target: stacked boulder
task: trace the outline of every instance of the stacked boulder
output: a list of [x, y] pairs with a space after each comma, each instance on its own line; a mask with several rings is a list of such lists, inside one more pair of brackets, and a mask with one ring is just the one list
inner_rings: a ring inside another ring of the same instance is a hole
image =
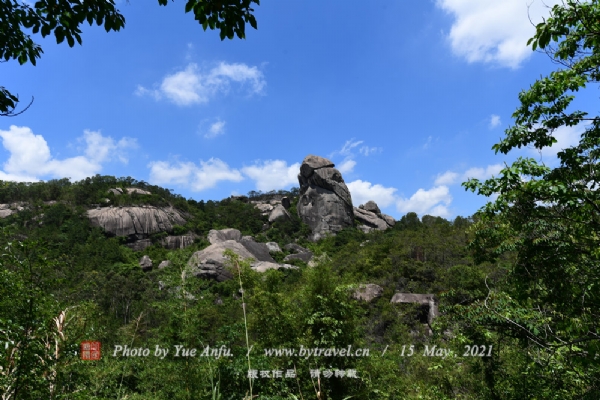
[[288, 197], [284, 196], [275, 196], [269, 200], [254, 200], [250, 201], [255, 207], [260, 210], [263, 216], [268, 216], [269, 223], [273, 223], [275, 220], [280, 219], [288, 220], [292, 217], [287, 210], [290, 206], [290, 201]]
[[264, 272], [269, 269], [290, 268], [298, 268], [288, 264], [278, 264], [270, 255], [268, 246], [264, 243], [258, 243], [250, 236], [242, 236], [240, 231], [236, 229], [224, 229], [222, 230], [211, 230], [208, 235], [207, 238], [211, 245], [204, 249], [193, 254], [188, 263], [194, 275], [203, 278], [214, 279], [220, 282], [233, 278], [231, 271], [227, 268], [228, 260], [222, 253], [226, 250], [230, 250], [242, 259], [251, 258], [255, 260], [251, 265], [252, 269], [258, 272]]
[[344, 182], [341, 174], [330, 160], [318, 156], [310, 155], [303, 160], [298, 177], [300, 188], [300, 196], [297, 207], [300, 218], [310, 227], [312, 232], [309, 240], [316, 241], [329, 234], [334, 234], [346, 227], [352, 226], [354, 214], [350, 192]]
[[358, 227], [365, 232], [368, 232], [374, 230], [385, 230], [394, 226], [396, 221], [393, 217], [382, 213], [377, 205], [374, 201], [368, 201], [368, 202], [354, 209], [354, 217], [362, 224]]

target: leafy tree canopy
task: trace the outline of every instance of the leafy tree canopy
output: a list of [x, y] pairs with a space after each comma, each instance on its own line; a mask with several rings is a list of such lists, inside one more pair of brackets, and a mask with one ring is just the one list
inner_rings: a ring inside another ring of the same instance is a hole
[[[600, 1], [567, 0], [551, 9], [551, 17], [536, 26], [536, 34], [528, 43], [535, 49], [542, 49], [561, 67], [519, 94], [520, 105], [514, 113], [515, 125], [506, 130], [506, 137], [492, 147], [495, 151], [505, 154], [516, 148], [531, 146], [541, 150], [556, 143], [555, 131], [562, 127], [579, 126], [583, 132], [578, 144], [558, 153], [559, 166], [551, 168], [531, 158], [519, 158], [501, 171], [500, 175], [484, 182], [473, 179], [463, 184], [466, 188], [487, 196], [498, 193], [498, 198], [484, 207], [475, 226], [475, 238], [471, 245], [479, 259], [495, 260], [501, 255], [509, 253], [516, 255], [516, 260], [510, 269], [506, 287], [491, 287], [487, 300], [480, 305], [486, 312], [480, 322], [520, 338], [539, 354], [533, 361], [536, 380], [552, 393], [579, 393], [582, 397], [599, 389], [600, 373], [595, 357], [600, 349], [600, 330], [598, 325], [600, 304], [600, 193], [597, 189], [600, 179], [598, 160], [600, 153], [600, 118], [570, 107], [577, 91], [600, 80]], [[558, 377], [551, 372], [557, 368], [569, 372]]]
[[[66, 41], [71, 48], [77, 43], [82, 44], [80, 25], [87, 21], [91, 25], [103, 26], [106, 31], [118, 31], [125, 26], [125, 18], [116, 7], [114, 0], [39, 0], [32, 6], [26, 2], [14, 0], [2, 0], [0, 4], [0, 63], [16, 59], [21, 65], [29, 62], [34, 65], [43, 52], [42, 48], [34, 42], [26, 30], [30, 30], [34, 34], [40, 33], [44, 37], [53, 34], [58, 44]], [[185, 13], [193, 12], [195, 18], [202, 26], [205, 31], [207, 28], [220, 30], [220, 39], [239, 37], [244, 39], [246, 22], [256, 29], [257, 25], [253, 12], [252, 3], [259, 4], [259, 0], [186, 0]], [[0, 85], [0, 116], [15, 116], [14, 109], [19, 101], [17, 96], [4, 87]], [[166, 6], [169, 0], [158, 0], [159, 5]]]

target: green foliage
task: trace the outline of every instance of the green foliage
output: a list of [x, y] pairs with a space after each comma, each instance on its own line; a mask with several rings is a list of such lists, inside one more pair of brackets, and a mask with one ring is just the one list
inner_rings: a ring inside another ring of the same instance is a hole
[[[551, 17], [536, 26], [536, 34], [529, 42], [534, 49], [542, 49], [564, 67], [537, 81], [518, 96], [521, 104], [514, 113], [515, 125], [506, 131], [506, 137], [492, 148], [497, 152], [507, 153], [513, 149], [532, 145], [539, 150], [557, 142], [552, 133], [560, 127], [580, 125], [584, 130], [578, 144], [558, 153], [560, 165], [554, 169], [539, 164], [533, 159], [520, 158], [502, 170], [499, 176], [483, 182], [471, 180], [463, 184], [466, 188], [487, 196], [497, 193], [498, 199], [484, 206], [474, 227], [475, 238], [470, 245], [478, 260], [497, 261], [506, 256], [513, 261], [505, 265], [503, 279], [490, 286], [486, 299], [469, 306], [479, 316], [471, 321], [481, 322], [480, 330], [489, 335], [498, 334], [516, 339], [526, 357], [515, 362], [515, 373], [531, 377], [530, 386], [517, 388], [513, 396], [528, 397], [533, 393], [543, 398], [587, 398], [600, 391], [600, 371], [596, 358], [600, 345], [597, 329], [597, 312], [600, 302], [597, 289], [600, 285], [598, 241], [600, 230], [598, 215], [600, 199], [597, 189], [600, 129], [598, 117], [588, 118], [588, 112], [568, 109], [576, 93], [590, 82], [597, 82], [600, 53], [598, 27], [600, 3], [569, 0], [553, 7]], [[473, 318], [472, 312], [460, 310], [463, 314]]]

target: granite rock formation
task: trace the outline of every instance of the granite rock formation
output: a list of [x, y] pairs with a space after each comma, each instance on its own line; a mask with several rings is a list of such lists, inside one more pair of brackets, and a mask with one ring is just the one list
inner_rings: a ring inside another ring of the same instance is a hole
[[384, 289], [380, 286], [375, 284], [360, 284], [357, 289], [353, 291], [352, 296], [353, 299], [369, 302], [373, 301], [375, 299], [380, 298], [383, 294]]
[[301, 218], [311, 229], [310, 240], [316, 241], [328, 234], [334, 234], [346, 227], [353, 225], [354, 216], [351, 195], [342, 178], [341, 174], [330, 160], [318, 156], [310, 155], [303, 160], [298, 177], [300, 188], [300, 196], [297, 207], [298, 214]]
[[279, 204], [279, 205], [275, 206], [273, 210], [270, 212], [268, 220], [270, 224], [271, 223], [278, 219], [288, 220], [291, 219], [289, 212], [285, 209], [283, 205]]
[[222, 253], [228, 249], [232, 251], [243, 259], [250, 258], [255, 260], [251, 265], [252, 269], [262, 273], [268, 269], [293, 268], [293, 266], [286, 264], [279, 264], [269, 255], [269, 247], [264, 243], [258, 243], [250, 236], [246, 236], [242, 237], [240, 231], [235, 229], [224, 229], [222, 230], [211, 230], [208, 235], [208, 239], [211, 245], [204, 249], [194, 253], [188, 262], [195, 276], [210, 279], [214, 279], [221, 282], [233, 278], [232, 272], [227, 268], [228, 260]]
[[368, 201], [368, 202], [354, 209], [354, 216], [362, 224], [358, 226], [362, 231], [368, 232], [372, 230], [385, 230], [394, 226], [395, 222], [394, 218], [388, 215], [382, 213], [377, 205], [374, 201]]
[[145, 255], [140, 259], [139, 264], [143, 271], [149, 271], [151, 270], [153, 265], [152, 261], [149, 257], [148, 255]]
[[147, 235], [158, 232], [165, 231], [171, 231], [174, 225], [184, 225], [186, 221], [181, 213], [177, 210], [171, 207], [137, 206], [130, 207], [112, 207], [88, 210], [87, 215], [92, 225], [100, 227], [104, 229], [106, 233], [114, 236]]
[[161, 240], [161, 245], [166, 248], [174, 250], [175, 249], [183, 249], [189, 246], [194, 243], [195, 237], [194, 235], [182, 235], [180, 236], [168, 236], [162, 239]]
[[426, 317], [426, 322], [430, 325], [433, 319], [439, 315], [438, 308], [437, 300], [433, 294], [425, 294], [403, 293], [396, 293], [389, 302], [392, 303], [407, 303], [418, 304], [423, 305], [427, 312]]

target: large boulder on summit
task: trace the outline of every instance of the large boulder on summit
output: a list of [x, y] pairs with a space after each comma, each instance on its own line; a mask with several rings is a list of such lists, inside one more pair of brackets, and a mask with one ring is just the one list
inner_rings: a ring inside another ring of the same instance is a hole
[[319, 156], [309, 155], [303, 160], [298, 177], [300, 188], [300, 195], [297, 207], [298, 213], [301, 218], [311, 229], [312, 233], [310, 239], [316, 241], [328, 234], [334, 234], [346, 227], [353, 225], [353, 208], [350, 193], [342, 178], [341, 173], [336, 169], [331, 161]]
[[177, 210], [171, 207], [137, 206], [130, 207], [112, 207], [88, 210], [87, 215], [92, 225], [103, 228], [107, 233], [117, 236], [142, 235], [148, 235], [153, 233], [172, 230], [174, 225], [184, 225], [186, 221], [181, 213]]

